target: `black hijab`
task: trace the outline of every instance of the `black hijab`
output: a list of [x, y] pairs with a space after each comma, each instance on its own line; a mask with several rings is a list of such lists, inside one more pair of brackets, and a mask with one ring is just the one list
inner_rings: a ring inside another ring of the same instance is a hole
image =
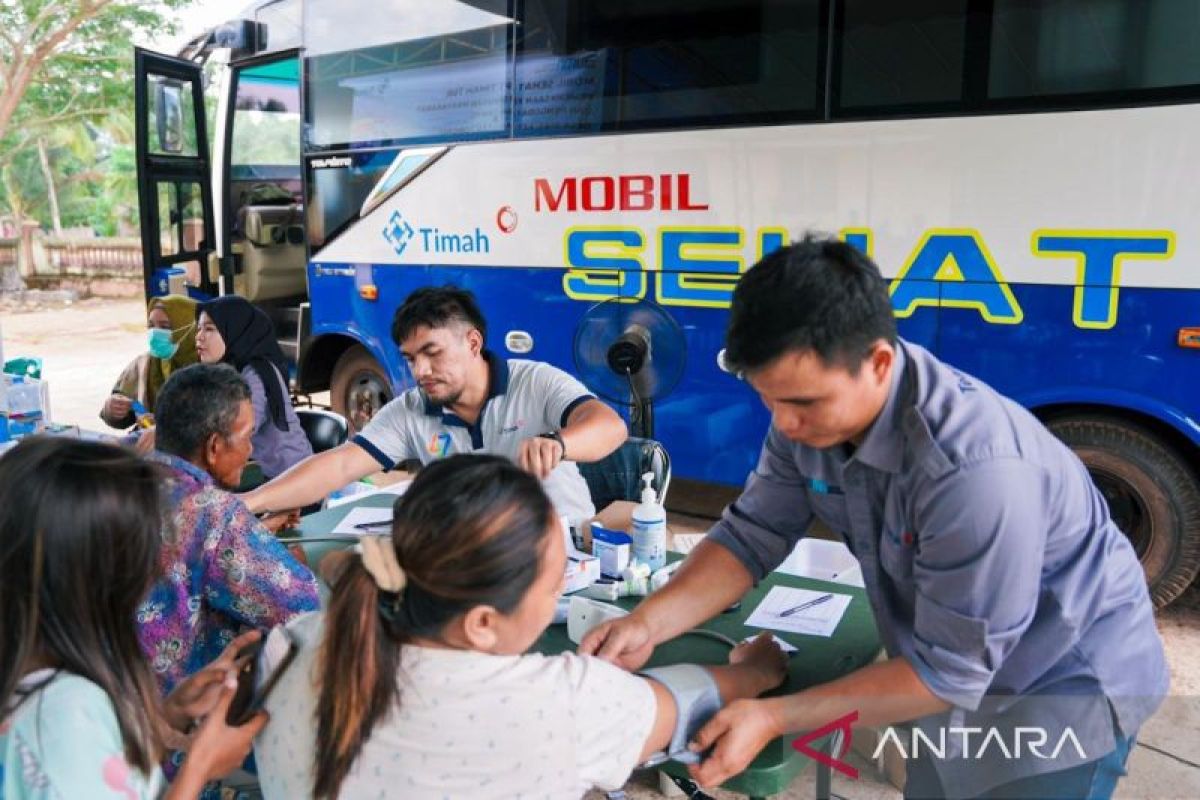
[[275, 426], [283, 431], [289, 430], [286, 414], [288, 400], [284, 395], [281, 379], [288, 374], [288, 365], [276, 338], [274, 326], [264, 312], [241, 296], [227, 295], [197, 306], [197, 320], [202, 312], [207, 314], [222, 337], [226, 349], [221, 361], [231, 365], [240, 372], [249, 365], [260, 378], [267, 399], [269, 413]]

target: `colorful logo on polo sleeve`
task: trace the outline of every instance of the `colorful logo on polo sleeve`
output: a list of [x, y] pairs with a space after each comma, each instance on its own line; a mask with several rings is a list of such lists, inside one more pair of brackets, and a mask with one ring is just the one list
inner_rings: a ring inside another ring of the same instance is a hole
[[445, 457], [449, 452], [452, 442], [452, 438], [449, 433], [443, 432], [432, 435], [427, 447], [427, 452], [432, 455], [438, 458]]

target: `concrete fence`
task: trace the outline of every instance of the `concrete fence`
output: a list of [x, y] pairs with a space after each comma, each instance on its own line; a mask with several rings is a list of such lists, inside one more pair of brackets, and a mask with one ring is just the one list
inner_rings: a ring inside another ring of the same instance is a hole
[[[49, 275], [92, 275], [110, 277], [128, 277], [140, 280], [142, 273], [142, 250], [140, 240], [134, 237], [77, 239], [58, 239], [47, 237], [42, 243], [45, 253], [44, 266]], [[34, 261], [39, 273], [43, 269]]]
[[117, 296], [140, 296], [143, 290], [142, 273], [142, 250], [140, 240], [135, 237], [55, 237], [46, 235], [36, 224], [24, 223], [17, 238], [0, 238], [0, 271], [16, 266], [20, 276], [30, 288], [73, 289], [82, 295]]

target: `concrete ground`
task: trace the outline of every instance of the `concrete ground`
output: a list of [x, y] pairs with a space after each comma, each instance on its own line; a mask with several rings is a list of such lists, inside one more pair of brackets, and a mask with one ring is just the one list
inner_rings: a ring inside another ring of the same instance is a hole
[[[139, 301], [89, 300], [55, 308], [17, 309], [0, 304], [0, 322], [5, 358], [35, 354], [44, 360], [44, 376], [50, 383], [52, 420], [96, 430], [104, 429], [97, 412], [123, 367], [145, 347], [144, 305]], [[1138, 746], [1130, 758], [1129, 775], [1118, 785], [1117, 798], [1200, 798], [1200, 586], [1195, 586], [1157, 618], [1172, 673], [1171, 697], [1141, 731]], [[900, 792], [882, 779], [874, 767], [852, 753], [851, 758], [861, 772], [856, 782], [835, 775], [834, 792], [848, 799], [899, 798]], [[627, 789], [630, 798], [660, 798], [653, 776], [637, 776]], [[795, 798], [812, 797], [812, 769], [781, 797]], [[704, 521], [672, 516], [672, 527], [678, 531], [703, 529]], [[727, 793], [715, 792], [715, 797], [733, 797]], [[589, 799], [603, 797], [598, 793], [591, 793]]]

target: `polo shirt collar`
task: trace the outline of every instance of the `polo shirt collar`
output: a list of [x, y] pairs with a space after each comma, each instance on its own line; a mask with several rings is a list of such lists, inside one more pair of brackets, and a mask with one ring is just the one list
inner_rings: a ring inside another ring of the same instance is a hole
[[[507, 361], [490, 350], [486, 349], [482, 351], [482, 355], [488, 366], [488, 393], [485, 399], [485, 404], [492, 399], [507, 393], [509, 382], [509, 367]], [[443, 407], [432, 402], [428, 396], [422, 393], [424, 404], [424, 413], [429, 416], [441, 417], [445, 415]]]
[[902, 464], [903, 437], [901, 433], [901, 413], [899, 397], [904, 379], [907, 358], [902, 342], [897, 338], [894, 350], [895, 356], [888, 395], [882, 410], [871, 426], [862, 443], [855, 452], [853, 458], [860, 462], [885, 472], [898, 473]]

